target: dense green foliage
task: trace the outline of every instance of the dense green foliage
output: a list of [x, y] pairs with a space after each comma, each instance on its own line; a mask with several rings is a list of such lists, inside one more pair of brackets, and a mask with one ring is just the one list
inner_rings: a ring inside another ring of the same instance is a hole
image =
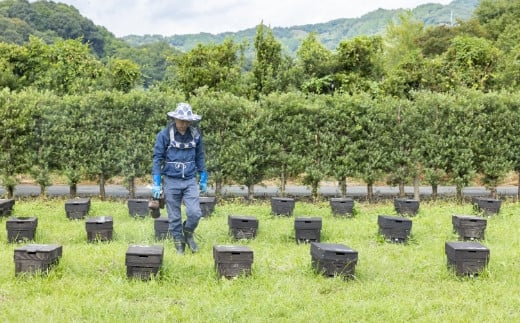
[[[129, 216], [126, 201], [92, 201], [89, 216], [113, 216], [113, 242], [87, 243], [85, 221], [66, 219], [63, 199], [49, 200], [16, 200], [14, 216], [37, 216], [36, 244], [62, 244], [63, 254], [58, 264], [46, 276], [24, 275], [15, 277], [14, 249], [27, 243], [7, 243], [7, 230], [0, 230], [0, 296], [0, 320], [4, 322], [22, 322], [34, 317], [43, 322], [334, 322], [342, 321], [363, 322], [519, 322], [520, 269], [518, 263], [520, 207], [518, 203], [504, 202], [498, 215], [487, 218], [485, 238], [481, 243], [490, 250], [490, 263], [478, 277], [459, 277], [447, 267], [447, 257], [444, 250], [445, 242], [459, 239], [452, 231], [452, 214], [473, 214], [471, 204], [457, 205], [449, 202], [421, 203], [418, 215], [412, 219], [411, 239], [405, 244], [386, 243], [378, 234], [377, 216], [383, 214], [395, 214], [391, 202], [372, 205], [355, 202], [356, 215], [351, 219], [334, 217], [327, 202], [314, 203], [296, 202], [293, 217], [271, 216], [269, 202], [246, 203], [219, 201], [211, 218], [201, 220], [198, 230], [200, 250], [198, 254], [176, 255], [172, 240], [158, 241], [154, 240], [154, 220], [150, 217], [138, 219]], [[321, 242], [343, 244], [359, 252], [354, 279], [346, 281], [339, 277], [329, 278], [313, 272], [309, 244], [295, 244], [294, 217], [309, 216], [322, 217]], [[164, 256], [159, 278], [149, 281], [126, 279], [125, 254], [129, 245], [164, 245]], [[253, 250], [252, 276], [228, 280], [218, 278], [212, 251], [213, 245], [242, 245]], [[234, 240], [228, 231], [227, 215], [254, 215], [260, 223], [255, 240]]]

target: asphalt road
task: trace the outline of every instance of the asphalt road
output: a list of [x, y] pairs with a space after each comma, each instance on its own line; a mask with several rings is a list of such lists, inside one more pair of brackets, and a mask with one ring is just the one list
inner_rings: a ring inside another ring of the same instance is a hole
[[[19, 184], [15, 190], [15, 197], [24, 197], [37, 196], [41, 193], [38, 185], [24, 184]], [[384, 199], [396, 197], [399, 192], [398, 187], [380, 186], [375, 186], [374, 191], [376, 199]], [[107, 196], [113, 198], [129, 198], [129, 192], [123, 185], [107, 185], [105, 188]], [[279, 196], [279, 189], [275, 186], [269, 186], [257, 185], [255, 188], [254, 196], [258, 198], [274, 196]], [[247, 196], [247, 191], [246, 187], [235, 185], [223, 187], [222, 196], [228, 197]], [[77, 185], [78, 196], [83, 197], [94, 197], [99, 196], [99, 185]], [[287, 196], [296, 197], [307, 197], [311, 195], [311, 191], [308, 187], [302, 186], [287, 186], [286, 190]], [[347, 196], [357, 199], [361, 199], [365, 198], [367, 194], [367, 190], [366, 186], [347, 186]], [[468, 198], [476, 196], [489, 196], [490, 192], [483, 187], [465, 187], [463, 191], [464, 196]], [[70, 188], [66, 185], [54, 185], [47, 188], [47, 194], [49, 197], [58, 196], [67, 196]], [[518, 190], [516, 186], [501, 186], [496, 189], [499, 197], [503, 198], [512, 197], [516, 197]], [[340, 196], [339, 188], [335, 186], [323, 186], [319, 188], [319, 195], [327, 198]], [[438, 189], [438, 194], [441, 198], [455, 196], [456, 191], [454, 186], [440, 186]], [[136, 189], [136, 198], [150, 198], [152, 193], [149, 186], [138, 186]], [[421, 186], [419, 191], [421, 198], [430, 198], [432, 191], [430, 186]], [[413, 186], [406, 186], [405, 189], [406, 196], [413, 197]], [[0, 187], [0, 197], [5, 197], [7, 191], [2, 187]], [[208, 197], [214, 195], [214, 191], [210, 186], [207, 193]]]

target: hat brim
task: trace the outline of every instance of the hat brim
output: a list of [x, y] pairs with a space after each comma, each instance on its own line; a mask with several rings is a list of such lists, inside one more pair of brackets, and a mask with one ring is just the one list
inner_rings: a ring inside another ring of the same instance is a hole
[[168, 117], [186, 121], [198, 121], [202, 119], [202, 118], [200, 115], [194, 114], [188, 117], [188, 116], [176, 114], [175, 111], [173, 111], [167, 113]]

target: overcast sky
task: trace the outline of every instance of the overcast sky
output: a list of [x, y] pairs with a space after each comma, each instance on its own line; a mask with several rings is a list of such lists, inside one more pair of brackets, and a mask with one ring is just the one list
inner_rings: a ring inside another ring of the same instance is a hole
[[118, 37], [133, 34], [139, 35], [150, 34], [159, 34], [165, 36], [206, 32], [215, 34], [228, 31], [235, 32], [249, 28], [253, 28], [261, 22], [270, 27], [286, 27], [298, 25], [321, 23], [340, 18], [357, 18], [369, 12], [379, 8], [388, 9], [395, 9], [400, 8], [411, 9], [421, 4], [430, 3], [448, 4], [453, 0], [295, 0], [142, 0], [53, 0], [72, 5], [78, 9], [82, 15], [90, 19], [97, 25], [104, 26]]

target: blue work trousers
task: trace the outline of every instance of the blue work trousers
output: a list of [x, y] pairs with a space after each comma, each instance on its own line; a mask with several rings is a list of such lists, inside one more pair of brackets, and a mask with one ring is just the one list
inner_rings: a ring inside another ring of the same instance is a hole
[[181, 207], [183, 201], [186, 208], [186, 220], [184, 226], [184, 230], [194, 232], [197, 227], [202, 214], [200, 207], [198, 185], [195, 177], [188, 179], [182, 179], [165, 176], [164, 181], [164, 191], [169, 223], [169, 232], [175, 240], [183, 239], [183, 229]]

